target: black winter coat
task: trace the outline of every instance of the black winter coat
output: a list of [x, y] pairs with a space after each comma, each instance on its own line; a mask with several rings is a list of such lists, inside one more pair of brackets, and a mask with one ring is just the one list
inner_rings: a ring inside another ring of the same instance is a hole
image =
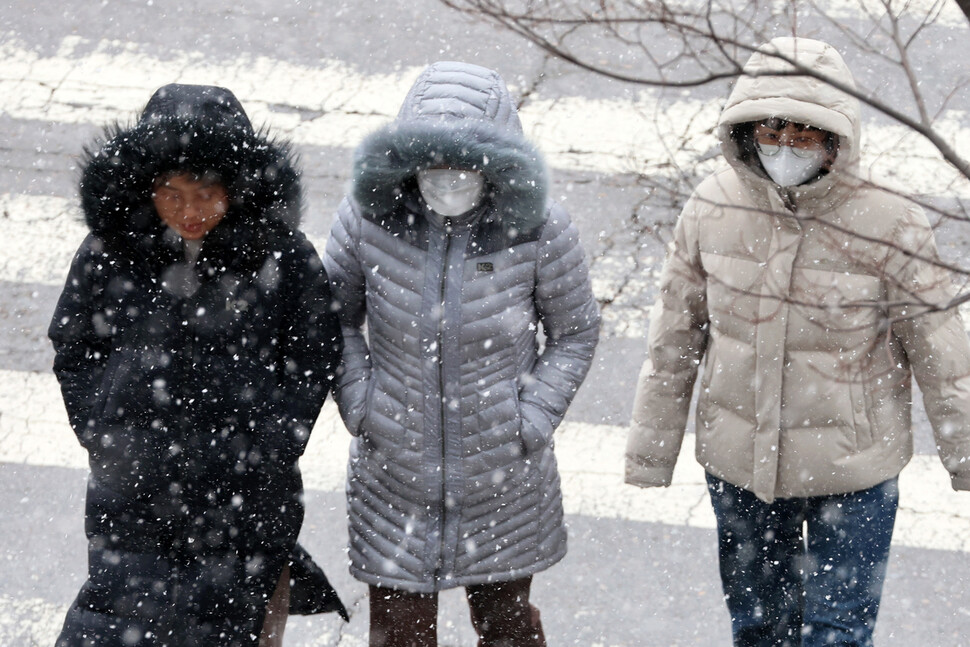
[[[294, 613], [343, 609], [324, 576], [295, 542], [303, 520], [302, 483], [297, 463], [330, 385], [341, 347], [325, 272], [313, 247], [293, 225], [293, 212], [299, 210], [299, 184], [286, 147], [253, 132], [232, 93], [193, 86], [167, 86], [180, 100], [177, 113], [163, 102], [151, 103], [135, 128], [116, 131], [106, 144], [86, 157], [81, 185], [82, 203], [91, 232], [76, 255], [49, 331], [56, 350], [55, 369], [73, 428], [91, 458], [85, 523], [89, 544], [89, 576], [68, 615], [58, 646], [168, 646], [253, 645], [260, 632], [265, 606], [287, 561], [291, 560]], [[151, 203], [151, 184], [167, 164], [176, 168], [218, 174], [233, 201], [223, 220], [205, 238], [195, 266], [184, 263], [180, 238], [162, 225]], [[236, 130], [211, 127], [219, 119], [245, 123]]]

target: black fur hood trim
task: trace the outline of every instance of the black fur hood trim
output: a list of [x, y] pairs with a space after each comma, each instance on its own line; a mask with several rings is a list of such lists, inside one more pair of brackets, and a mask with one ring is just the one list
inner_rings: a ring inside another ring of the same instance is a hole
[[201, 175], [215, 175], [226, 188], [230, 198], [230, 207], [223, 221], [234, 229], [242, 229], [283, 226], [292, 230], [298, 226], [302, 207], [302, 191], [295, 157], [288, 142], [271, 137], [264, 131], [254, 131], [240, 104], [229, 90], [212, 86], [169, 85], [159, 89], [149, 102], [139, 121], [132, 126], [113, 125], [106, 129], [103, 137], [85, 149], [81, 162], [80, 198], [85, 221], [91, 232], [104, 237], [154, 237], [164, 228], [152, 204], [151, 193], [155, 179], [174, 170]]

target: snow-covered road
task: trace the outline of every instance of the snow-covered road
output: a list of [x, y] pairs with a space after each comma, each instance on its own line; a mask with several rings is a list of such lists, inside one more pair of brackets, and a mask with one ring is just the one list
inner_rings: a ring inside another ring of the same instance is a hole
[[[551, 638], [578, 647], [700, 646], [728, 645], [729, 630], [717, 579], [713, 520], [700, 466], [692, 459], [693, 436], [688, 434], [671, 488], [643, 490], [622, 484], [623, 453], [632, 392], [663, 252], [649, 227], [669, 224], [675, 211], [641, 213], [635, 208], [647, 191], [634, 174], [676, 179], [699, 156], [702, 173], [717, 164], [711, 129], [724, 97], [716, 91], [666, 91], [606, 84], [552, 62], [510, 35], [459, 20], [434, 0], [374, 0], [367, 3], [247, 0], [183, 3], [164, 21], [160, 2], [63, 3], [58, 0], [0, 0], [0, 545], [0, 647], [51, 645], [84, 572], [83, 502], [86, 458], [68, 425], [49, 360], [51, 351], [43, 332], [73, 254], [85, 234], [78, 215], [75, 165], [82, 146], [107, 123], [133, 120], [153, 90], [166, 82], [213, 83], [232, 88], [254, 119], [293, 139], [307, 167], [307, 232], [321, 249], [336, 202], [347, 187], [350, 152], [363, 135], [391, 119], [422, 64], [438, 59], [467, 59], [502, 70], [514, 93], [523, 94], [522, 121], [554, 169], [555, 197], [570, 209], [591, 255], [594, 290], [604, 307], [603, 337], [591, 375], [555, 439], [570, 530], [570, 551], [563, 563], [536, 579], [535, 589]], [[925, 420], [917, 417], [917, 455], [901, 476], [901, 505], [877, 644], [968, 645], [970, 613], [965, 594], [970, 577], [970, 497], [954, 492], [934, 452]], [[330, 402], [326, 404], [301, 463], [308, 492], [305, 540], [356, 611], [364, 611], [363, 588], [345, 572], [343, 490], [348, 438]], [[876, 174], [933, 199], [970, 198], [970, 184], [958, 178], [927, 143], [868, 111], [864, 128], [864, 161]], [[292, 623], [288, 646], [355, 647], [366, 644], [366, 616], [346, 626], [321, 618]], [[460, 593], [443, 596], [442, 645], [473, 644]], [[954, 107], [934, 115], [934, 127], [958, 150], [970, 151], [970, 115]], [[949, 2], [939, 23], [923, 36], [933, 43], [966, 43], [966, 20]], [[970, 65], [938, 57], [931, 66], [916, 70], [929, 88], [970, 74]], [[970, 237], [949, 223], [940, 244], [949, 259], [970, 258]], [[864, 16], [856, 0], [821, 2], [845, 25]], [[879, 64], [858, 71], [869, 87], [880, 87]], [[883, 2], [864, 0], [870, 11], [884, 10]], [[907, 11], [940, 4], [918, 0]]]

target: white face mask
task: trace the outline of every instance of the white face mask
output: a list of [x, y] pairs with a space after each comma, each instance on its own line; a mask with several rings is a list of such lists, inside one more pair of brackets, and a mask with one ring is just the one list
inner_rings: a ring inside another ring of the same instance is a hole
[[[825, 150], [811, 151], [809, 157], [803, 157], [795, 154], [791, 146], [780, 146], [778, 152], [769, 156], [758, 150], [758, 156], [770, 178], [782, 187], [789, 187], [799, 185], [814, 177], [822, 167], [826, 154]], [[803, 156], [807, 151], [799, 151]]]
[[417, 172], [418, 185], [422, 197], [431, 209], [442, 216], [451, 217], [463, 214], [471, 210], [480, 203], [484, 193], [484, 178], [480, 172], [456, 169], [428, 169]]

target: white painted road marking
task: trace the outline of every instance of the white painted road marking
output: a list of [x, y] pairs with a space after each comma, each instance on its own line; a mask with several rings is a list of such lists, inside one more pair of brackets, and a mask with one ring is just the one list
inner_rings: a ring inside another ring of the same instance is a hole
[[53, 645], [58, 637], [68, 609], [67, 605], [57, 605], [38, 598], [16, 599], [0, 595], [0, 638], [5, 646], [30, 646]]
[[[54, 644], [59, 634], [69, 608], [69, 604], [54, 604], [39, 598], [16, 599], [8, 596], [0, 596], [0, 644], [4, 647], [47, 647]], [[313, 624], [312, 636], [298, 643], [306, 647], [330, 647], [338, 644], [342, 647], [367, 647], [367, 641], [347, 633], [336, 621], [320, 622], [320, 616], [311, 616]], [[289, 619], [288, 635], [292, 633], [293, 623], [311, 622], [296, 616]]]
[[[958, 28], [965, 28], [967, 19], [962, 12], [958, 3], [941, 3], [937, 0], [910, 0], [904, 5], [891, 4], [893, 11], [899, 14], [907, 14], [915, 19], [920, 16], [937, 15], [936, 24], [943, 26]], [[882, 0], [827, 0], [822, 6], [825, 10], [825, 14], [832, 20], [840, 19], [845, 20], [859, 20], [860, 16], [878, 17], [885, 14], [888, 5]], [[790, 0], [774, 0], [773, 5], [780, 10], [791, 10]]]
[[[63, 285], [74, 254], [87, 232], [81, 222], [76, 201], [60, 198], [0, 193], [0, 277], [0, 281], [27, 283], [59, 287]], [[662, 259], [650, 257], [640, 259], [640, 269], [634, 273], [634, 258], [615, 254], [596, 258], [591, 267], [591, 277], [594, 294], [601, 303], [610, 302], [610, 307], [603, 310], [602, 334], [604, 338], [645, 339], [648, 325], [648, 311], [662, 265]], [[321, 254], [325, 245], [325, 237], [309, 236], [310, 240]], [[970, 303], [962, 308], [965, 324], [970, 325]], [[25, 262], [25, 252], [29, 252], [30, 263]]]
[[[217, 64], [198, 52], [172, 52], [164, 61], [135, 44], [104, 40], [92, 43], [73, 36], [64, 38], [58, 54], [44, 58], [24, 44], [16, 33], [0, 34], [0, 112], [16, 119], [100, 125], [133, 119], [155, 88], [170, 82], [221, 84], [235, 91], [256, 123], [267, 123], [299, 144], [345, 148], [354, 147], [364, 135], [391, 120], [420, 68], [411, 67], [387, 74], [363, 74], [340, 60], [323, 60], [311, 67], [259, 56], [239, 55], [231, 63]], [[658, 90], [642, 89], [634, 99], [599, 99], [576, 96], [531, 97], [520, 113], [527, 132], [556, 168], [607, 173], [677, 174], [717, 147], [711, 131], [724, 98], [701, 101], [686, 96], [666, 101]], [[909, 193], [970, 197], [970, 184], [945, 163], [929, 144], [899, 126], [866, 124], [862, 162], [879, 177], [890, 177]], [[956, 150], [970, 150], [970, 135], [964, 111], [950, 110], [935, 120], [935, 126]], [[716, 159], [704, 164], [704, 173], [714, 168]]]
[[[623, 484], [622, 475], [626, 431], [625, 427], [566, 422], [556, 434], [556, 449], [562, 478], [566, 513], [570, 514], [709, 529], [716, 527], [707, 496], [702, 468], [693, 459], [693, 435], [687, 435], [671, 487], [646, 490]], [[68, 424], [55, 378], [49, 374], [0, 370], [0, 465], [7, 463], [87, 469], [86, 454], [77, 443]], [[952, 492], [945, 470], [935, 456], [916, 456], [900, 477], [901, 503], [894, 541], [899, 546], [970, 552], [970, 493]], [[328, 402], [314, 429], [309, 446], [301, 462], [306, 488], [327, 492], [343, 492], [349, 439], [332, 402]]]
[[63, 286], [74, 254], [86, 235], [88, 229], [81, 223], [79, 205], [75, 200], [51, 197], [7, 194], [0, 193], [0, 281], [27, 283], [55, 286]]
[[[0, 193], [0, 275], [0, 281], [27, 283], [59, 287], [63, 285], [74, 254], [88, 231], [82, 224], [77, 201], [63, 198]], [[659, 276], [660, 260], [631, 277], [633, 258], [619, 258], [615, 256], [596, 259], [591, 271], [594, 292], [601, 301], [609, 300], [612, 306], [604, 311], [603, 336], [643, 339], [646, 331], [648, 298]], [[310, 240], [321, 254], [325, 245], [325, 237], [310, 236]], [[622, 294], [617, 287], [623, 284]]]

